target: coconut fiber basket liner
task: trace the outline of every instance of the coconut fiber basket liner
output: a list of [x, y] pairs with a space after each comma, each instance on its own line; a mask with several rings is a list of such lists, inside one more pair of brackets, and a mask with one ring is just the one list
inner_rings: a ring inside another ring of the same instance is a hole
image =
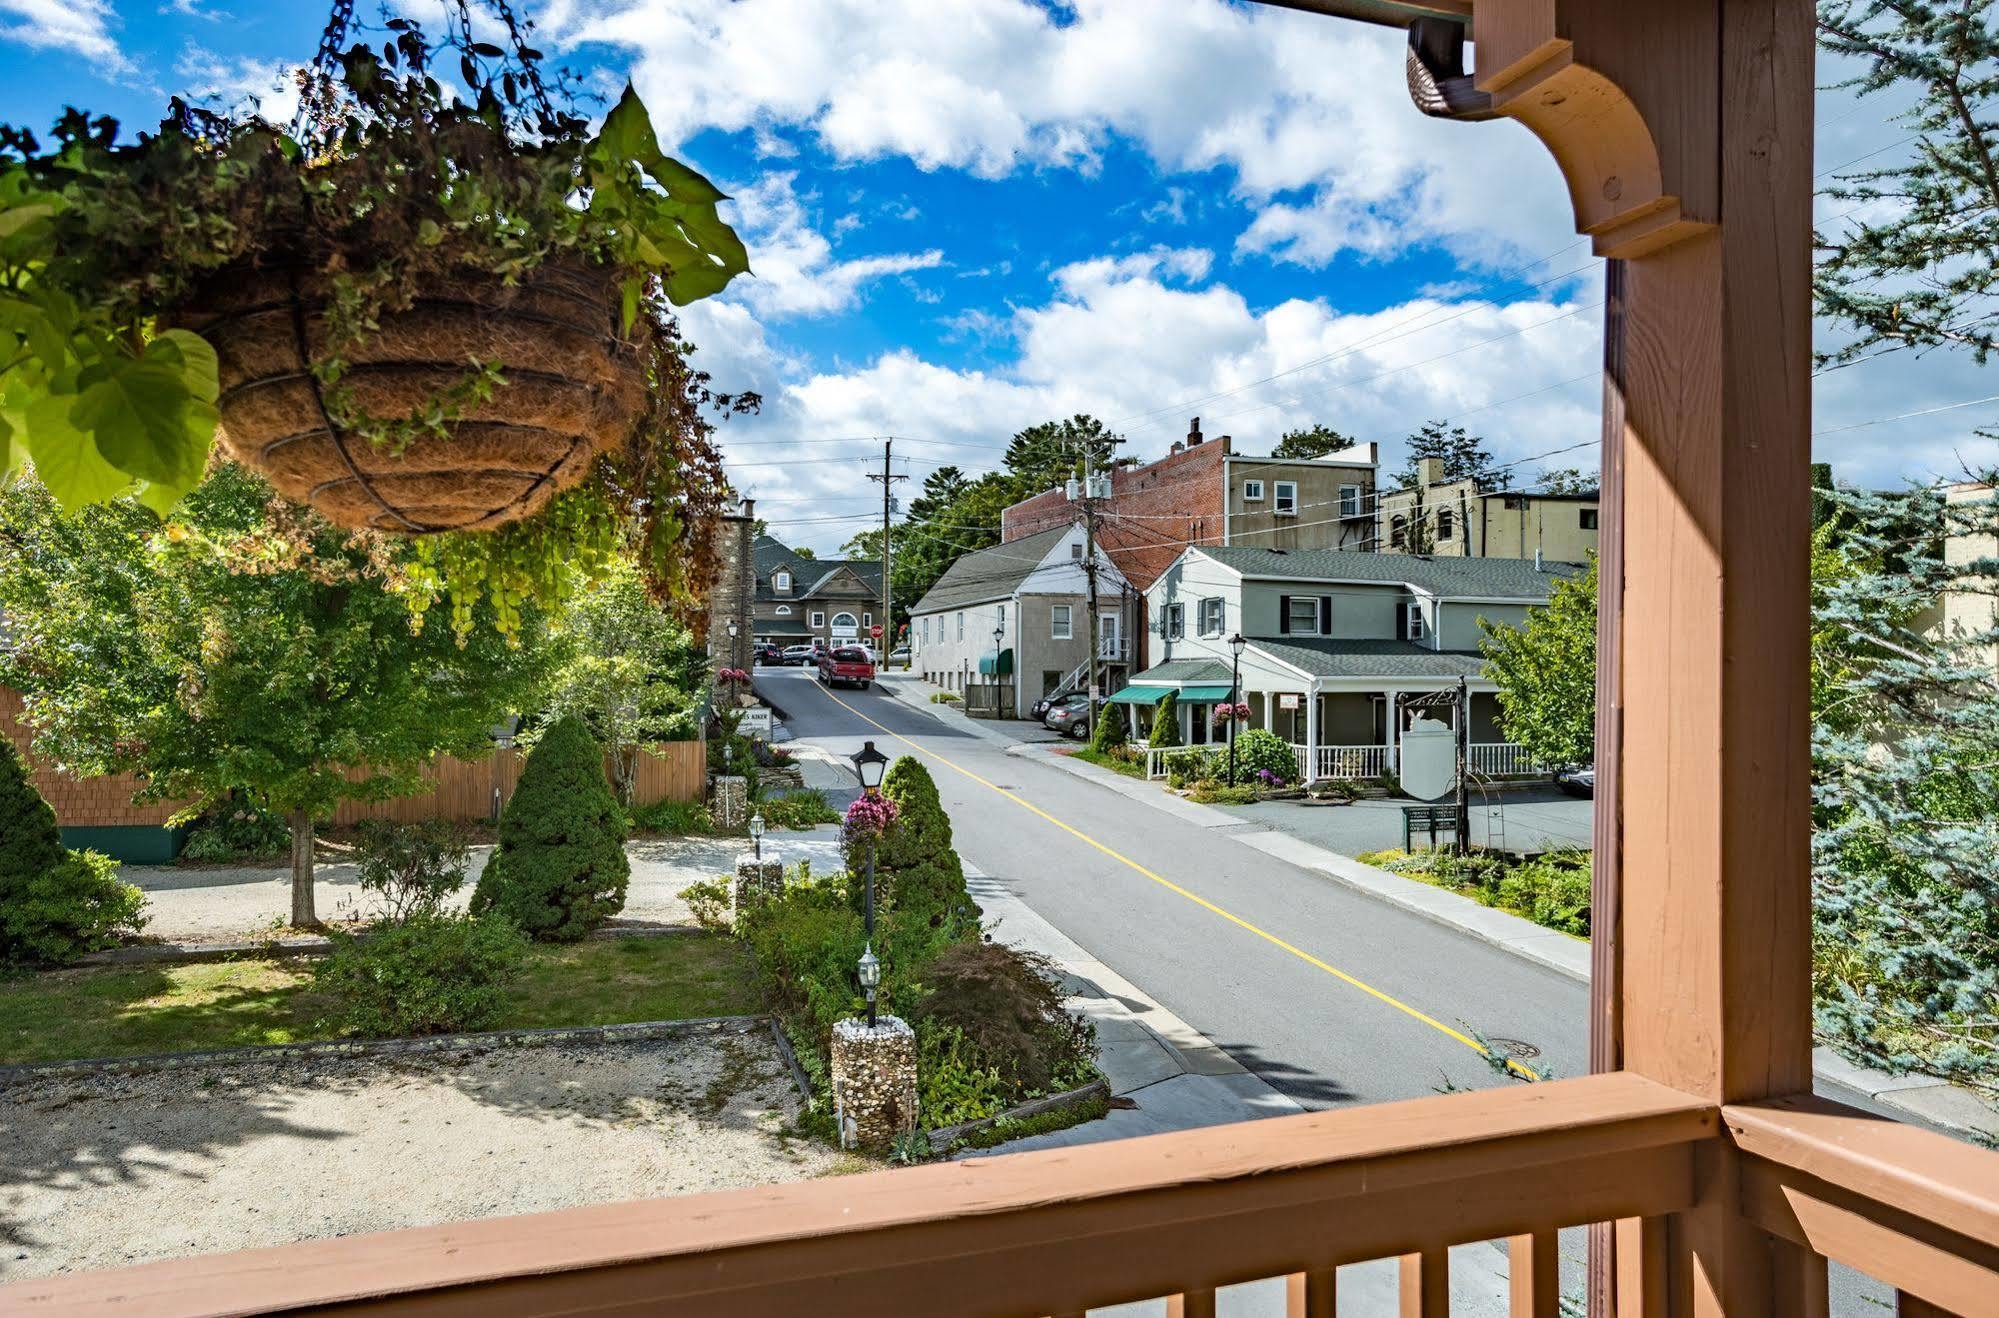
[[620, 297], [616, 282], [600, 272], [569, 266], [541, 266], [510, 287], [486, 275], [418, 277], [408, 309], [382, 313], [379, 331], [345, 348], [343, 383], [360, 414], [385, 420], [421, 415], [479, 362], [499, 361], [506, 382], [444, 426], [449, 437], [425, 435], [394, 453], [334, 423], [312, 364], [325, 360], [332, 347], [324, 313], [331, 293], [326, 277], [312, 269], [263, 267], [224, 270], [171, 319], [203, 336], [217, 350], [222, 444], [231, 457], [262, 472], [284, 496], [310, 506], [335, 525], [404, 534], [493, 528], [534, 514], [557, 492], [583, 480], [598, 454], [621, 447], [631, 435], [644, 403], [643, 361], [637, 341], [620, 333]]

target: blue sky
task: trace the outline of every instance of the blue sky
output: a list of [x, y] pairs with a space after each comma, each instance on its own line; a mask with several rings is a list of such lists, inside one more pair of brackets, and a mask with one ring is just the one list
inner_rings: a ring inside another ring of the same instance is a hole
[[[1558, 176], [1542, 149], [1514, 124], [1455, 125], [1422, 119], [1405, 102], [1398, 33], [1212, 0], [540, 0], [541, 44], [606, 92], [635, 81], [669, 147], [728, 189], [757, 276], [686, 312], [686, 326], [719, 387], [762, 392], [763, 415], [723, 429], [736, 477], [788, 537], [832, 549], [879, 508], [860, 467], [891, 433], [905, 472], [988, 465], [1017, 428], [1083, 410], [1116, 424], [1139, 457], [1158, 456], [1194, 414], [1245, 452], [1266, 452], [1286, 427], [1320, 421], [1382, 445], [1387, 462], [1422, 421], [1444, 418], [1478, 432], [1525, 476], [1548, 466], [1594, 466], [1602, 270], [1573, 232]], [[317, 4], [243, 0], [0, 0], [0, 120], [43, 127], [67, 103], [147, 128], [176, 91], [286, 113], [282, 71], [312, 53], [324, 13]], [[1999, 392], [1965, 361], [1895, 358], [1825, 377], [1817, 394], [1819, 451], [1853, 479], [1877, 483], [1955, 473], [1961, 461], [1999, 462], [1999, 448], [1971, 436], [1998, 408], [1984, 405], [1889, 422], [1883, 419]], [[1831, 167], [1902, 139], [1882, 107], [1827, 92], [1820, 107], [1820, 160]], [[432, 0], [402, 0], [398, 8], [423, 18]]]

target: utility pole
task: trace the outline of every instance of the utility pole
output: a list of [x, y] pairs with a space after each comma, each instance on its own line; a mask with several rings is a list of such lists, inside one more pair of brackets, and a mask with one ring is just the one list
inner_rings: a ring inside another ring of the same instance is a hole
[[884, 440], [883, 468], [879, 474], [870, 473], [868, 479], [881, 482], [883, 490], [882, 557], [881, 595], [883, 642], [877, 654], [877, 661], [886, 669], [886, 656], [894, 647], [894, 632], [892, 615], [891, 554], [891, 516], [893, 507], [892, 492], [893, 482], [908, 479], [906, 475], [894, 474], [891, 469], [893, 437]]
[[1462, 855], [1468, 853], [1468, 809], [1467, 772], [1469, 721], [1470, 714], [1467, 681], [1462, 675], [1458, 681], [1457, 701], [1454, 720], [1456, 764], [1455, 786], [1457, 826], [1454, 830], [1457, 854]]
[[[1087, 640], [1089, 727], [1094, 734], [1102, 693], [1100, 676], [1101, 662], [1101, 634], [1099, 610], [1099, 566], [1096, 555], [1097, 520], [1100, 501], [1109, 497], [1112, 479], [1109, 475], [1099, 476], [1094, 473], [1091, 454], [1086, 443], [1081, 450], [1081, 481], [1070, 481], [1070, 500], [1082, 505], [1086, 538], [1085, 554], [1083, 564], [1088, 586], [1088, 613]], [[1111, 445], [1123, 443], [1122, 437], [1106, 436]]]

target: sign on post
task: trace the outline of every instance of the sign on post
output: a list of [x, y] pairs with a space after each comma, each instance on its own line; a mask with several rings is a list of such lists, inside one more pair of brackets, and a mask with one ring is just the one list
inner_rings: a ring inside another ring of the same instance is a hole
[[768, 739], [773, 729], [773, 712], [769, 706], [751, 706], [741, 710], [737, 730], [743, 735]]
[[884, 635], [884, 630], [882, 624], [873, 624], [870, 628], [870, 636], [875, 639], [879, 639]]

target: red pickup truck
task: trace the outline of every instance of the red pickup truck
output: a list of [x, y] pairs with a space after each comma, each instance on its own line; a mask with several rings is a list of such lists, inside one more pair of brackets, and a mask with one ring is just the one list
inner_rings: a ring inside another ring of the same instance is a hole
[[866, 689], [871, 685], [875, 676], [874, 664], [868, 651], [855, 647], [838, 647], [821, 653], [818, 662], [817, 677], [822, 684], [837, 686], [850, 683]]

